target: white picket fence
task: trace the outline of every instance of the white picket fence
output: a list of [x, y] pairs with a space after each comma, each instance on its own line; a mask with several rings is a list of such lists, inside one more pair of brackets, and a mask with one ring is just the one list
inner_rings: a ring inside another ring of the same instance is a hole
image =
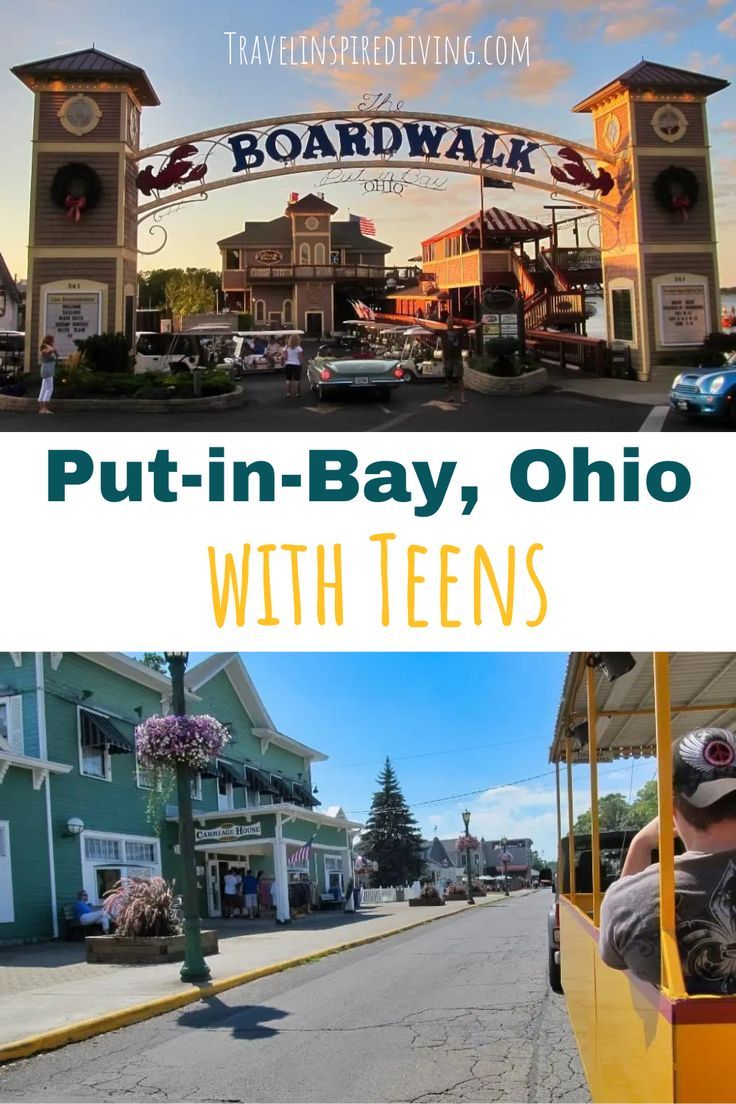
[[361, 904], [389, 904], [393, 901], [397, 901], [397, 892], [401, 891], [404, 901], [408, 901], [414, 897], [419, 895], [419, 883], [416, 881], [414, 885], [390, 885], [381, 889], [367, 889], [363, 888], [361, 891]]

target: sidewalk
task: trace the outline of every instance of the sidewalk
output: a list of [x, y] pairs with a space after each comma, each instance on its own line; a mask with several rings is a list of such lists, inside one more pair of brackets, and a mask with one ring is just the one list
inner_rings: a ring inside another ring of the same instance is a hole
[[[555, 389], [607, 400], [613, 400], [650, 406], [668, 406], [671, 382], [681, 369], [671, 368], [671, 379], [659, 378], [650, 382], [643, 382], [605, 377], [598, 377], [584, 374], [547, 363], [549, 382]], [[657, 368], [658, 375], [664, 376], [666, 369]]]
[[[354, 913], [318, 912], [284, 927], [275, 927], [272, 921], [237, 920], [214, 923], [220, 937], [220, 953], [208, 959], [213, 981], [202, 987], [183, 984], [179, 977], [180, 964], [134, 966], [86, 964], [84, 943], [47, 943], [0, 949], [0, 1061], [26, 1056], [157, 1015], [309, 959], [383, 937], [425, 923], [453, 916], [468, 909], [463, 900], [435, 909], [410, 908], [408, 903], [383, 904], [364, 908]], [[479, 906], [497, 903], [504, 896], [496, 894], [478, 900]]]

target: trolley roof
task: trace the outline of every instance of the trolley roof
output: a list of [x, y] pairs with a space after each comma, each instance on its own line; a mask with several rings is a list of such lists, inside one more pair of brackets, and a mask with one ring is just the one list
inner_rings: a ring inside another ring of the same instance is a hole
[[[636, 663], [633, 669], [611, 683], [598, 667], [595, 678], [598, 719], [596, 730], [599, 762], [623, 758], [655, 755], [655, 729], [652, 654], [633, 653]], [[705, 653], [682, 652], [670, 654], [670, 693], [672, 709], [672, 736], [677, 737], [696, 727], [712, 725], [729, 728], [736, 726], [736, 652], [719, 652]], [[586, 657], [591, 653], [572, 653], [569, 657], [550, 755], [550, 762], [563, 762], [565, 758], [565, 737], [578, 723], [587, 719], [586, 683]], [[588, 742], [573, 739], [573, 762], [588, 762]]]

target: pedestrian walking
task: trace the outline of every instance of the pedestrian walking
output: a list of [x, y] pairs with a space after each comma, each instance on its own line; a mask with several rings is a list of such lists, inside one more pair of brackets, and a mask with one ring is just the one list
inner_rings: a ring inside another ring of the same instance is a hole
[[292, 386], [296, 384], [296, 397], [301, 397], [301, 377], [303, 350], [299, 343], [299, 336], [295, 334], [289, 338], [285, 351], [284, 366], [286, 382], [286, 397], [292, 397]]
[[239, 904], [239, 898], [241, 891], [241, 876], [234, 867], [230, 867], [224, 878], [224, 890], [223, 913], [226, 918], [231, 918], [235, 910]]
[[39, 414], [52, 414], [49, 405], [53, 392], [56, 367], [58, 356], [53, 335], [47, 335], [43, 338], [40, 348], [40, 364], [41, 386], [38, 398], [39, 408]]
[[245, 908], [248, 914], [249, 918], [255, 918], [258, 907], [258, 896], [257, 898], [258, 883], [256, 878], [249, 868], [245, 874], [244, 883], [244, 896]]

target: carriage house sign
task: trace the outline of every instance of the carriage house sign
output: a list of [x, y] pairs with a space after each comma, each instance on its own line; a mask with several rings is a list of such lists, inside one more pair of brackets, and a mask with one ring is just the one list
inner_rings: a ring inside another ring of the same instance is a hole
[[[168, 239], [165, 216], [184, 204], [201, 202], [219, 190], [243, 183], [302, 173], [317, 173], [319, 179], [377, 169], [376, 179], [400, 180], [403, 174], [463, 174], [521, 185], [598, 213], [601, 261], [609, 336], [629, 346], [634, 372], [646, 380], [653, 366], [669, 364], [673, 347], [685, 350], [720, 313], [718, 263], [707, 118], [707, 98], [729, 86], [726, 80], [643, 60], [573, 106], [574, 113], [589, 115], [593, 144], [487, 119], [408, 110], [365, 101], [356, 108], [251, 120], [188, 134], [145, 148], [140, 142], [142, 113], [161, 103], [145, 70], [134, 64], [90, 48], [15, 66], [13, 72], [35, 97], [26, 330], [27, 365], [44, 329], [46, 305], [55, 309], [60, 280], [73, 282], [77, 290], [99, 294], [99, 326], [102, 331], [122, 331], [134, 342], [137, 272], [139, 257], [159, 252]], [[688, 288], [688, 302], [679, 304], [671, 288]]]
[[225, 824], [209, 829], [195, 829], [195, 843], [199, 844], [211, 842], [234, 841], [250, 838], [261, 838], [261, 826], [260, 822], [248, 824]]

